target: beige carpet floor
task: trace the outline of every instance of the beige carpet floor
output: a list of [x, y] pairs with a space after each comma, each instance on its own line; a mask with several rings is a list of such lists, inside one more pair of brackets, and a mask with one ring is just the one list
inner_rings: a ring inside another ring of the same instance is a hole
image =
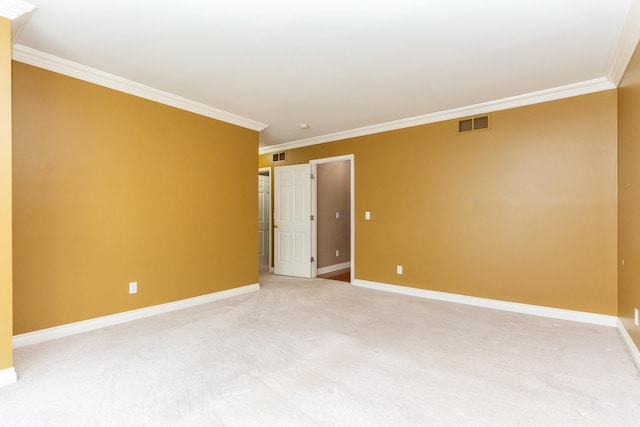
[[20, 381], [0, 389], [0, 426], [476, 426], [640, 426], [640, 375], [616, 329], [391, 294], [329, 280], [300, 280], [263, 274], [260, 291], [188, 309], [17, 349], [14, 360]]

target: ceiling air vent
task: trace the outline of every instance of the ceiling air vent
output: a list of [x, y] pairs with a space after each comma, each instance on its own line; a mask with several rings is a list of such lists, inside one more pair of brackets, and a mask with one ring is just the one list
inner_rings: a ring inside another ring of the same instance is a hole
[[286, 152], [282, 152], [278, 153], [274, 153], [272, 157], [272, 159], [273, 163], [282, 162], [286, 161]]
[[458, 133], [463, 133], [485, 129], [489, 129], [489, 115], [485, 115], [462, 119], [458, 121]]

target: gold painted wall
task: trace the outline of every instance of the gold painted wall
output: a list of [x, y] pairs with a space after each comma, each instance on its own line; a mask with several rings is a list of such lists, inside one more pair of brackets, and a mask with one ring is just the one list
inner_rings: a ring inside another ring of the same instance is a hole
[[[287, 151], [287, 164], [346, 154], [355, 154], [355, 277], [359, 279], [501, 300], [612, 315], [617, 315], [616, 252], [616, 166], [616, 90], [598, 93], [492, 113], [490, 130], [456, 134], [456, 121], [447, 121]], [[273, 166], [268, 153], [259, 157], [260, 167]], [[404, 266], [404, 275], [395, 274], [397, 264]], [[364, 211], [371, 211], [371, 221], [364, 221]]]
[[13, 367], [12, 350], [12, 228], [12, 188], [11, 181], [12, 177], [11, 140], [11, 21], [0, 16], [0, 234], [1, 238], [0, 243], [0, 370]]
[[[257, 132], [163, 105], [20, 63], [13, 62], [14, 206], [14, 333], [18, 334], [63, 324], [258, 283], [257, 246], [257, 199], [256, 180]], [[138, 281], [138, 294], [128, 295], [129, 281]]]
[[619, 297], [619, 318], [638, 348], [640, 348], [640, 328], [634, 325], [634, 308], [640, 309], [640, 52], [636, 51], [628, 67], [618, 90], [619, 174], [618, 241]]

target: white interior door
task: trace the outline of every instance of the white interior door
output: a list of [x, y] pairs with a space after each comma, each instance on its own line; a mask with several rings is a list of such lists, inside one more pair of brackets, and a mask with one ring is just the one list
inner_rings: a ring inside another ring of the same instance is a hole
[[269, 252], [271, 247], [270, 234], [270, 216], [271, 208], [270, 185], [270, 177], [268, 176], [258, 175], [258, 248], [259, 266], [262, 268], [268, 267], [269, 263]]
[[274, 274], [310, 278], [312, 273], [311, 250], [311, 179], [310, 164], [284, 166], [274, 168]]

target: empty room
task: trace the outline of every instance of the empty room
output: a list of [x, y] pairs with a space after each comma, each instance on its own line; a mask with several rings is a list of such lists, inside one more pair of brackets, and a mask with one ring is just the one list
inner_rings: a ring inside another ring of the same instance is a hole
[[638, 426], [640, 415], [640, 0], [507, 2], [501, 1], [221, 1], [149, 2], [54, 0], [0, 0], [0, 426], [228, 426], [587, 425]]

